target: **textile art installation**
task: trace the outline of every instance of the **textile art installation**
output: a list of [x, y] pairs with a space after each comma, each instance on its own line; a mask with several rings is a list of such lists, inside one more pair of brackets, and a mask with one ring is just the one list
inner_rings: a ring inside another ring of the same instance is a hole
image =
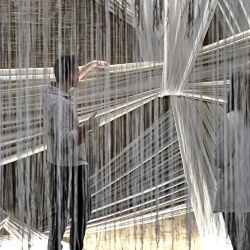
[[[250, 249], [250, 109], [250, 0], [56, 0], [1, 0], [0, 5], [0, 232], [0, 249], [47, 249], [51, 226], [54, 222], [53, 209], [50, 198], [52, 192], [48, 159], [52, 149], [49, 145], [47, 127], [49, 123], [45, 109], [49, 104], [45, 96], [48, 87], [56, 81], [53, 67], [57, 58], [67, 55], [75, 55], [79, 68], [79, 85], [69, 90], [68, 96], [79, 121], [79, 126], [86, 126], [95, 113], [100, 123], [97, 129], [88, 131], [84, 137], [84, 152], [88, 166], [89, 186], [92, 210], [84, 239], [84, 249], [94, 250], [133, 249], [170, 249], [174, 250], [197, 249]], [[67, 215], [67, 226], [63, 235], [62, 249], [71, 249], [72, 216]], [[56, 201], [59, 211], [65, 208], [61, 198]], [[58, 124], [58, 129], [65, 125], [67, 118], [63, 117]], [[60, 196], [60, 187], [65, 186], [61, 180], [55, 184]], [[66, 156], [55, 149], [57, 160]], [[72, 199], [66, 199], [67, 209], [71, 207]], [[58, 227], [65, 222], [58, 216]], [[71, 171], [76, 166], [72, 165], [66, 167]], [[69, 192], [78, 187], [72, 185]], [[100, 62], [105, 62], [102, 68]]]

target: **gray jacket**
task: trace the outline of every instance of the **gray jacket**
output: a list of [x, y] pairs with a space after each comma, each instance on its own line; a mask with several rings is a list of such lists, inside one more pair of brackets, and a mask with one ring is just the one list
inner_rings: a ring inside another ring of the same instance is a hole
[[51, 163], [56, 165], [65, 166], [76, 166], [80, 165], [87, 164], [86, 159], [85, 144], [78, 145], [78, 124], [79, 124], [75, 107], [74, 103], [71, 96], [67, 93], [51, 85], [46, 88], [43, 93], [44, 128], [46, 133], [47, 151], [47, 160]]
[[227, 114], [226, 114], [220, 128], [218, 136], [216, 158], [216, 165], [219, 171], [218, 180], [218, 189], [215, 202], [214, 211], [217, 212], [250, 212], [250, 128], [244, 120], [244, 116], [238, 111], [233, 111]]

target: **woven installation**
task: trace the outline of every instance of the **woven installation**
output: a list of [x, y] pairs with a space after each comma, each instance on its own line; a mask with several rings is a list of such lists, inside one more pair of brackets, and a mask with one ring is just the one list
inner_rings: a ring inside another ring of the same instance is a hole
[[[80, 125], [87, 123], [89, 117], [95, 113], [100, 121], [99, 128], [85, 136], [86, 159], [88, 163], [92, 211], [85, 237], [84, 249], [248, 249], [250, 233], [247, 227], [250, 208], [250, 193], [248, 188], [249, 164], [249, 127], [250, 41], [250, 6], [248, 0], [154, 0], [150, 1], [136, 0], [42, 0], [30, 0], [8, 1], [3, 0], [0, 4], [0, 191], [0, 249], [46, 249], [52, 223], [48, 166], [48, 144], [43, 96], [46, 89], [55, 79], [53, 66], [56, 59], [64, 55], [75, 55], [81, 73], [90, 64], [97, 66], [80, 79], [78, 87], [69, 91]], [[64, 249], [69, 249], [70, 224], [73, 219], [69, 217], [62, 244]], [[108, 62], [104, 68], [98, 68], [99, 61]], [[60, 199], [57, 206], [63, 208]]]

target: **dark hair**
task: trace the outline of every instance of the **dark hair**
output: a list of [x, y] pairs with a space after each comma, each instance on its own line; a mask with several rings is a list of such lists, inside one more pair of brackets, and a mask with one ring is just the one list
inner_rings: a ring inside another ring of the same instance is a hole
[[59, 83], [63, 83], [67, 80], [68, 80], [70, 76], [76, 72], [77, 68], [77, 64], [75, 55], [68, 55], [64, 56], [59, 57], [61, 58], [56, 59], [54, 66], [54, 72], [56, 80]]
[[228, 111], [239, 110], [243, 111], [249, 108], [250, 96], [249, 97], [250, 87], [250, 75], [248, 71], [243, 69], [244, 70], [238, 70], [232, 73], [231, 76], [231, 87], [228, 102]]

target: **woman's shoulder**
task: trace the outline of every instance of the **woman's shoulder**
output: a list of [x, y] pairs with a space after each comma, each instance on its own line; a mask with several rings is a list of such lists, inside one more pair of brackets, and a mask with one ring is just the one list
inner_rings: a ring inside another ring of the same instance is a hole
[[238, 128], [240, 128], [242, 124], [242, 120], [243, 118], [241, 113], [237, 111], [231, 111], [225, 115], [223, 123], [224, 123], [224, 128], [228, 130], [229, 132], [229, 133], [233, 131]]
[[230, 112], [225, 114], [224, 114], [219, 123], [219, 124], [218, 128], [220, 133], [222, 133], [222, 131], [227, 131], [234, 127], [235, 122], [238, 118], [238, 116], [237, 112], [233, 111]]
[[231, 111], [225, 115], [224, 120], [225, 121], [234, 123], [235, 121], [239, 120], [240, 116], [240, 112], [236, 111]]

